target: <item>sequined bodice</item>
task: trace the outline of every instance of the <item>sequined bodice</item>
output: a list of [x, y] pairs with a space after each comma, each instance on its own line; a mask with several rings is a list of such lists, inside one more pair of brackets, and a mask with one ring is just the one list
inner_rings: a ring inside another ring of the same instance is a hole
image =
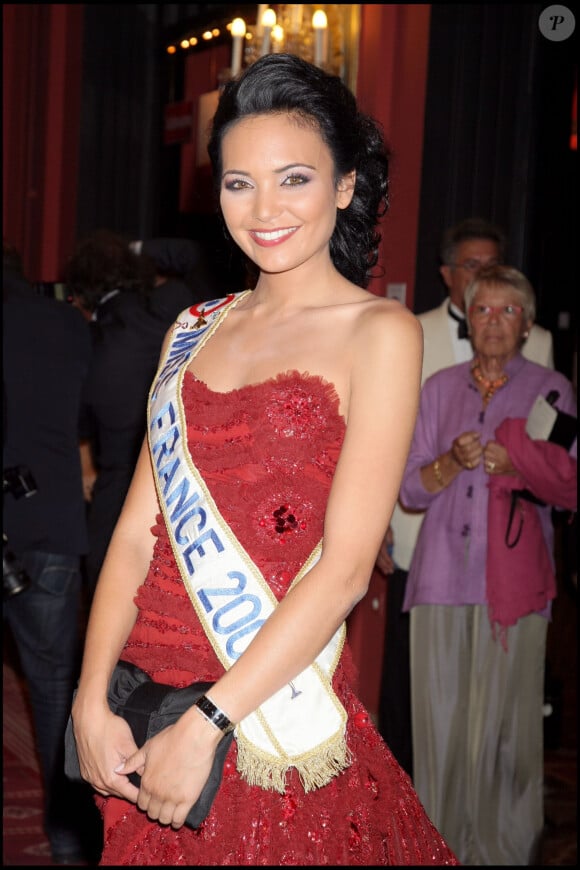
[[[223, 519], [260, 571], [277, 599], [282, 598], [322, 537], [325, 508], [345, 429], [344, 419], [338, 414], [339, 399], [333, 386], [318, 377], [289, 372], [262, 383], [223, 393], [213, 391], [187, 371], [183, 379], [182, 396], [190, 454]], [[224, 671], [200, 624], [176, 564], [165, 524], [160, 515], [153, 531], [157, 539], [151, 568], [135, 599], [140, 613], [122, 656], [147, 670], [154, 680], [183, 686], [195, 679], [214, 680]]]
[[319, 377], [288, 372], [262, 383], [223, 393], [214, 392], [187, 371], [184, 376], [182, 395], [186, 415], [189, 450], [222, 515], [240, 542], [260, 569], [278, 598], [284, 594], [290, 582], [321, 538], [326, 503], [345, 430], [344, 421], [338, 410], [338, 397], [333, 386]]

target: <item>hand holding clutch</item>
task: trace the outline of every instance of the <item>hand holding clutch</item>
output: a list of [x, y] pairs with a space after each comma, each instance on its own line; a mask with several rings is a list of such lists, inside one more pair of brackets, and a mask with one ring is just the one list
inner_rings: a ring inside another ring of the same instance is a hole
[[[145, 672], [133, 664], [120, 660], [114, 671], [109, 685], [108, 700], [111, 711], [124, 718], [130, 726], [136, 744], [139, 748], [149, 739], [166, 727], [175, 723], [184, 712], [212, 687], [212, 682], [198, 682], [181, 689], [152, 681]], [[206, 818], [220, 786], [226, 756], [234, 736], [233, 730], [225, 734], [218, 745], [210, 775], [198, 799], [189, 812], [185, 824], [194, 829], [198, 828]], [[72, 721], [69, 716], [65, 737], [65, 774], [72, 780], [82, 781]], [[133, 784], [139, 787], [141, 778], [136, 772], [127, 776]]]

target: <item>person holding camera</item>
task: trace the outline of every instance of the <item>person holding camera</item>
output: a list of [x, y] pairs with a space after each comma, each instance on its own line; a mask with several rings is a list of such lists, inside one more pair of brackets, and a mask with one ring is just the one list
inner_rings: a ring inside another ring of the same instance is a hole
[[78, 863], [91, 857], [84, 843], [94, 806], [86, 788], [71, 783], [64, 776], [63, 744], [65, 728], [80, 663], [82, 583], [81, 560], [88, 548], [78, 435], [78, 423], [82, 386], [90, 361], [91, 348], [88, 328], [80, 313], [69, 305], [36, 293], [23, 276], [18, 252], [4, 243], [3, 258], [3, 393], [4, 621], [17, 652], [31, 702], [35, 735], [45, 790], [45, 826], [54, 864]]

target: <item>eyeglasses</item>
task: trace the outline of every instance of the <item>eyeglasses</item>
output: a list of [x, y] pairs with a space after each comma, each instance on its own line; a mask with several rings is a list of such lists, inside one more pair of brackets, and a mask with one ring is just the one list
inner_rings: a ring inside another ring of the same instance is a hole
[[452, 269], [465, 269], [466, 272], [477, 272], [485, 266], [499, 266], [499, 260], [464, 260], [463, 263], [450, 263]]
[[481, 321], [489, 319], [493, 313], [494, 314], [507, 320], [513, 320], [523, 313], [523, 306], [511, 304], [500, 306], [493, 306], [481, 304], [476, 304], [469, 307], [469, 313], [472, 319]]

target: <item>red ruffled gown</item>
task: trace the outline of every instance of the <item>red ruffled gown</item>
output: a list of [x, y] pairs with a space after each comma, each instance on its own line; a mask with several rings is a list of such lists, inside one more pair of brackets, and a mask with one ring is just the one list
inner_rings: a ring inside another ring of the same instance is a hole
[[[229, 753], [220, 790], [207, 819], [197, 832], [185, 827], [177, 831], [151, 821], [131, 803], [115, 798], [96, 797], [104, 818], [104, 848], [100, 865], [454, 865], [458, 862], [427, 817], [405, 772], [399, 767], [353, 691], [354, 667], [346, 644], [332, 684], [348, 714], [347, 739], [354, 763], [326, 786], [305, 794], [294, 770], [289, 773], [285, 795], [248, 785], [237, 773], [235, 739]], [[292, 579], [321, 537], [325, 505], [345, 431], [334, 387], [317, 377], [290, 372], [268, 381], [224, 394], [213, 392], [188, 372], [182, 386], [190, 452], [226, 521], [264, 575], [278, 600], [285, 594]], [[136, 597], [140, 613], [121, 657], [145, 669], [153, 679], [180, 687], [194, 681], [216, 680], [224, 671], [199, 623], [177, 569], [161, 515], [152, 531], [157, 539], [149, 572]]]

